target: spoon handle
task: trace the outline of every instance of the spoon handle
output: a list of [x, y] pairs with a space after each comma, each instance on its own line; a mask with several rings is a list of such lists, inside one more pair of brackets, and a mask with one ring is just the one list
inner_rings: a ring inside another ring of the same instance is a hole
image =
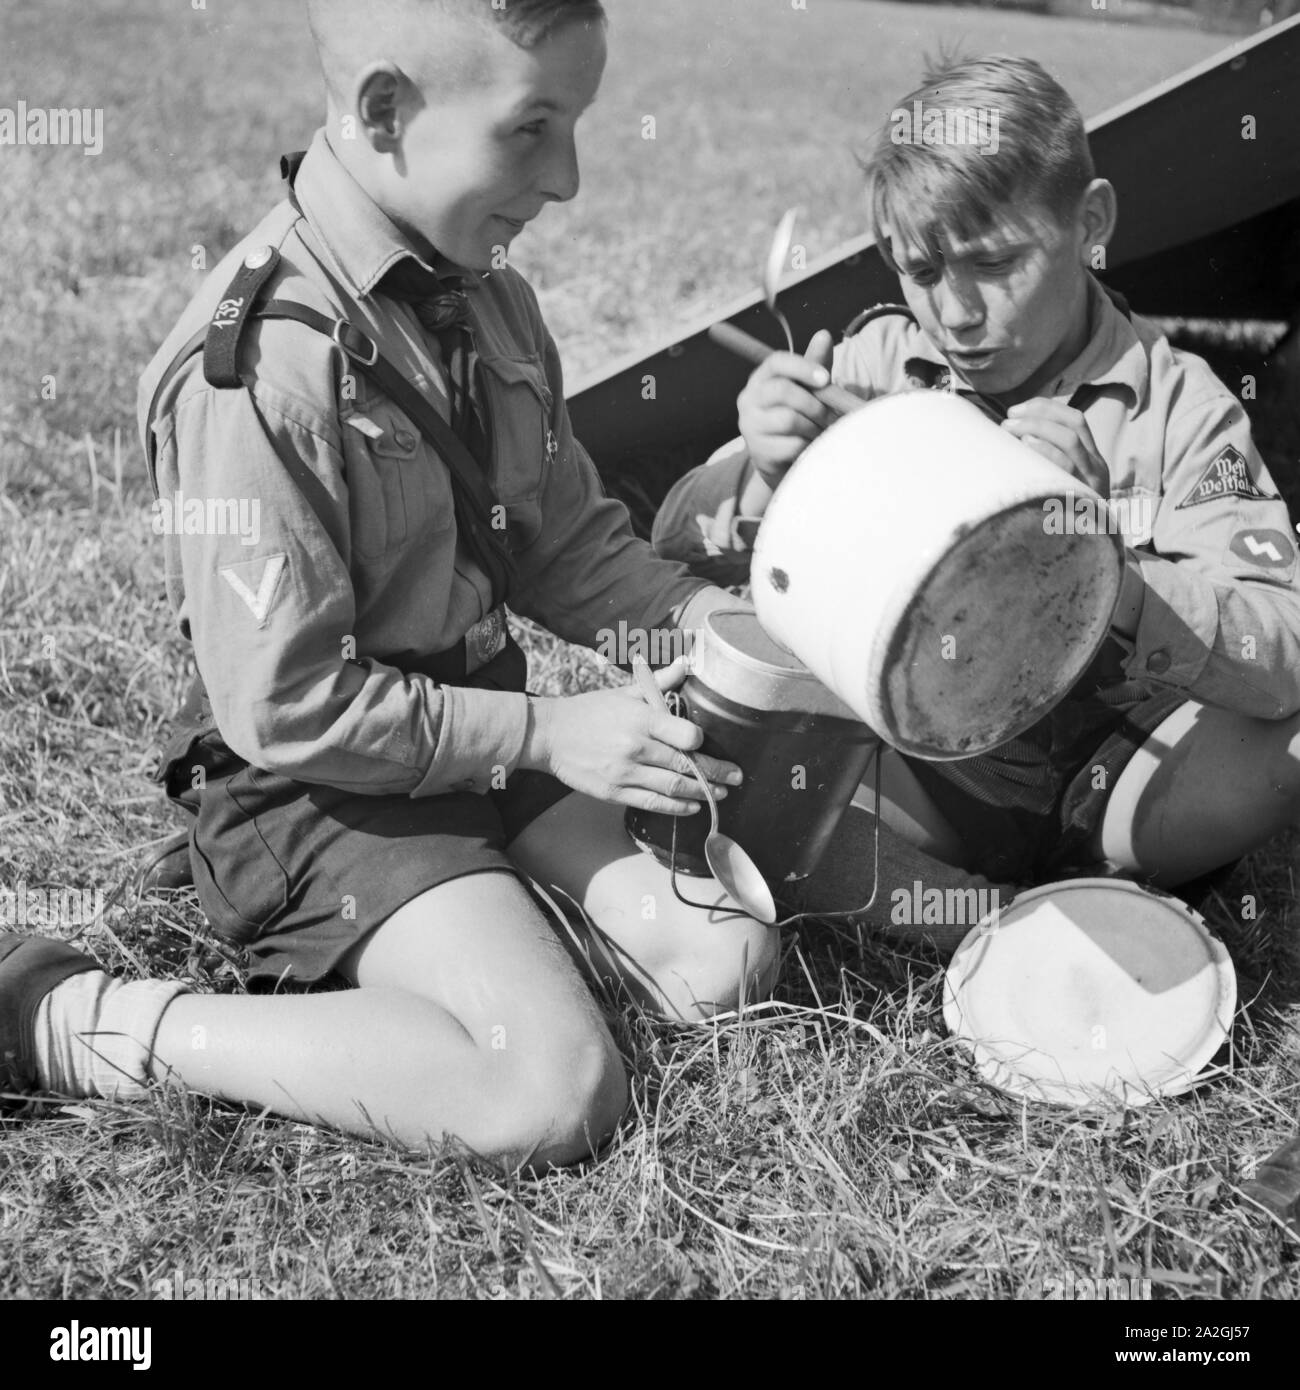
[[[722, 321], [709, 326], [708, 336], [716, 343], [742, 358], [756, 365], [760, 364], [776, 350], [726, 321]], [[866, 402], [840, 385], [832, 383], [813, 392], [816, 397], [842, 416], [862, 407]]]

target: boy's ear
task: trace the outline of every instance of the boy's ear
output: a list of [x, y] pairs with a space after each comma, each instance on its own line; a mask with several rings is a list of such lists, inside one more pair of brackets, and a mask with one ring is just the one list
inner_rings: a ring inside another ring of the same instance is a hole
[[1080, 219], [1083, 236], [1082, 254], [1086, 264], [1091, 264], [1095, 247], [1107, 245], [1114, 231], [1118, 215], [1117, 198], [1113, 185], [1106, 179], [1094, 178], [1085, 190], [1080, 207]]
[[386, 153], [395, 151], [400, 145], [406, 119], [405, 107], [413, 86], [402, 70], [390, 61], [382, 60], [370, 63], [362, 69], [355, 80], [355, 104], [364, 137], [377, 152]]

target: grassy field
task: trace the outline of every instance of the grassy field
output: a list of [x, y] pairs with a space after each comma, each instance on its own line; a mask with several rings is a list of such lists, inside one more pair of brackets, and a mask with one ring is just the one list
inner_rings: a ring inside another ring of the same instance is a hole
[[[450, 1153], [414, 1155], [162, 1090], [147, 1105], [43, 1105], [37, 1117], [0, 1124], [0, 1297], [149, 1297], [157, 1281], [234, 1279], [265, 1297], [782, 1297], [1031, 1298], [1053, 1277], [1149, 1277], [1157, 1298], [1300, 1297], [1299, 1242], [1237, 1197], [1252, 1164], [1294, 1129], [1300, 1077], [1293, 837], [1250, 858], [1206, 908], [1238, 963], [1243, 1002], [1234, 1080], [1112, 1119], [1077, 1119], [1018, 1107], [977, 1083], [941, 1027], [938, 963], [821, 926], [791, 938], [777, 1001], [709, 1027], [666, 1027], [604, 1001], [635, 1078], [633, 1111], [600, 1164], [535, 1182], [508, 1183]], [[10, 0], [0, 61], [3, 101], [105, 108], [105, 152], [0, 148], [0, 838], [0, 883], [102, 888], [114, 903], [83, 943], [110, 967], [181, 976], [200, 989], [238, 989], [242, 964], [212, 939], [191, 895], [142, 895], [129, 885], [135, 862], [173, 827], [147, 772], [188, 678], [185, 649], [169, 622], [134, 429], [135, 378], [199, 279], [196, 247], [211, 265], [276, 196], [275, 155], [306, 143], [317, 117], [317, 84], [295, 6], [209, 0], [205, 13], [161, 0]], [[1216, 49], [1222, 39], [1197, 33], [940, 8], [814, 0], [807, 11], [757, 0], [611, 0], [612, 67], [585, 136], [585, 189], [577, 204], [548, 212], [517, 248], [576, 376], [750, 287], [776, 212], [797, 200], [810, 258], [862, 229], [853, 144], [939, 43], [1028, 52], [1048, 62], [1092, 113]], [[598, 663], [532, 634], [536, 685], [558, 692], [607, 678]], [[1243, 894], [1261, 903], [1257, 921], [1240, 920]], [[639, 138], [644, 114], [657, 116], [657, 141]]]

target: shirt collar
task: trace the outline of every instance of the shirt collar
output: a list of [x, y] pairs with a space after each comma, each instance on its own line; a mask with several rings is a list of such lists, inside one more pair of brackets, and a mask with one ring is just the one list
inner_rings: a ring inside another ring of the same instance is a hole
[[466, 290], [477, 288], [479, 276], [452, 262], [427, 244], [419, 246], [398, 228], [344, 166], [331, 147], [325, 129], [318, 129], [294, 179], [293, 191], [310, 226], [338, 270], [358, 298], [373, 294], [386, 272], [407, 258], [442, 277], [461, 276]]
[[[1069, 399], [1083, 385], [1097, 386], [1112, 385], [1123, 387], [1131, 394], [1134, 406], [1140, 404], [1147, 395], [1149, 368], [1146, 352], [1132, 322], [1111, 300], [1095, 277], [1088, 276], [1088, 306], [1092, 330], [1083, 350], [1044, 394]], [[916, 339], [909, 352], [904, 368], [919, 380], [947, 386], [954, 377], [958, 383], [965, 381], [918, 326]], [[940, 382], [933, 371], [912, 370], [913, 361], [944, 369], [948, 379]]]
[[1092, 333], [1081, 354], [1066, 369], [1053, 390], [1053, 395], [1069, 397], [1082, 385], [1125, 387], [1131, 393], [1134, 405], [1140, 404], [1146, 396], [1149, 382], [1149, 366], [1146, 351], [1130, 318], [1115, 305], [1095, 277], [1089, 276], [1089, 308]]

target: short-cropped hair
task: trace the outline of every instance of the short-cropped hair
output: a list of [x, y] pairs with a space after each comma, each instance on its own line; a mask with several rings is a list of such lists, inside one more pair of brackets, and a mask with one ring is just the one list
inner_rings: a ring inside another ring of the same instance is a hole
[[519, 47], [530, 48], [543, 41], [559, 28], [573, 21], [600, 23], [606, 18], [601, 0], [506, 0], [500, 7], [494, 7], [489, 0], [469, 0], [475, 4], [481, 4]]
[[[520, 48], [532, 49], [572, 22], [601, 27], [607, 18], [600, 0], [506, 0], [499, 5], [490, 0], [307, 0], [308, 17], [328, 91], [337, 100], [344, 99], [348, 82], [367, 57], [380, 56], [383, 41], [397, 44], [417, 42], [422, 36], [422, 22], [457, 21], [477, 26], [481, 30], [498, 30]], [[426, 75], [432, 74], [444, 88], [457, 86], [471, 67], [454, 48], [412, 54], [411, 61]]]

